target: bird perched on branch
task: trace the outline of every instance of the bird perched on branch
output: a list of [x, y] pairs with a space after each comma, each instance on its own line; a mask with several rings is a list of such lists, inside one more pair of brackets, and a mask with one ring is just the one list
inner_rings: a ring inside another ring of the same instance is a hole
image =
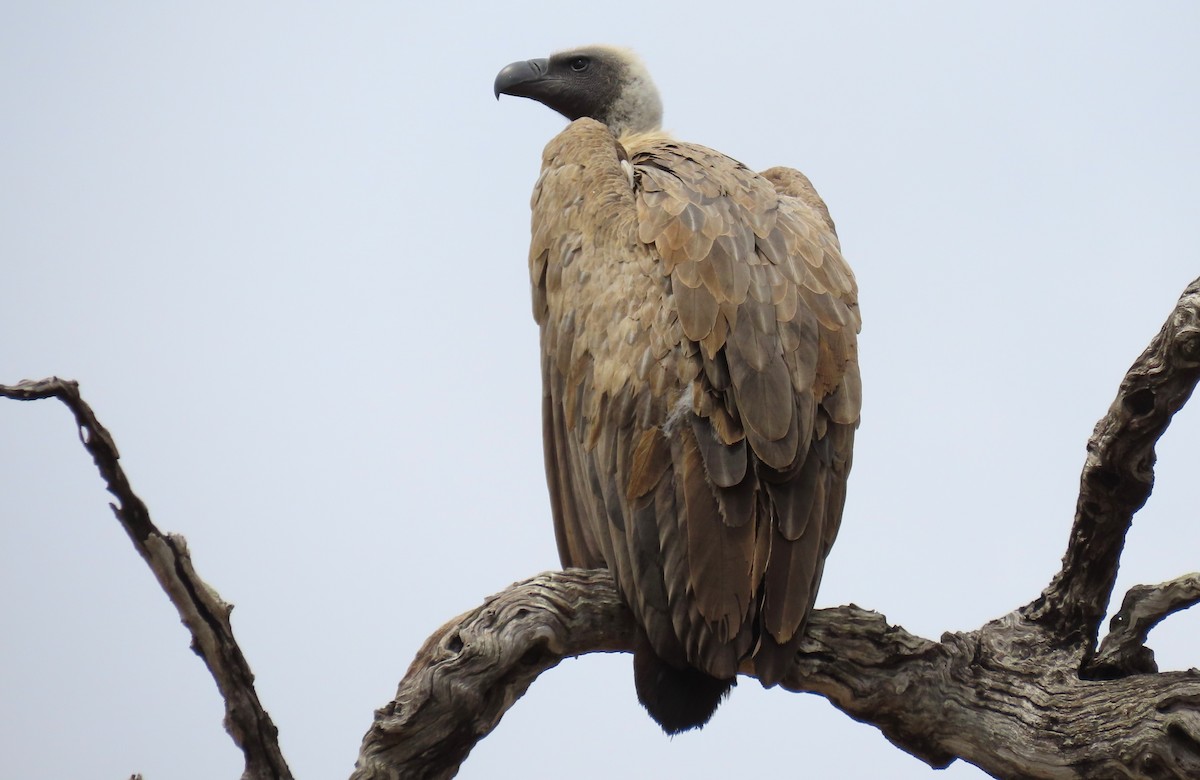
[[660, 97], [642, 62], [630, 50], [591, 45], [509, 65], [495, 77], [495, 93], [531, 98], [573, 120], [546, 148], [532, 199], [532, 241], [529, 254], [534, 316], [541, 329], [545, 463], [559, 553], [564, 567], [608, 568], [643, 631], [634, 661], [638, 699], [667, 733], [704, 726], [741, 671], [770, 686], [782, 680], [797, 650], [842, 513], [861, 396], [856, 340], [860, 324], [855, 278], [843, 258], [827, 208], [803, 173], [778, 166], [758, 174], [712, 149], [676, 140], [662, 131]]

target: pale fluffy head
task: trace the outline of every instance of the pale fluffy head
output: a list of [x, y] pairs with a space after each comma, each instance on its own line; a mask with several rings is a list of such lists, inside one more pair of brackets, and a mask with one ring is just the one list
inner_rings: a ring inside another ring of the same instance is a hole
[[495, 79], [495, 93], [532, 98], [573, 120], [587, 116], [603, 123], [616, 135], [651, 132], [661, 129], [662, 105], [658, 91], [641, 59], [629, 49], [605, 45], [592, 45], [556, 52], [548, 58], [516, 62], [505, 67]]

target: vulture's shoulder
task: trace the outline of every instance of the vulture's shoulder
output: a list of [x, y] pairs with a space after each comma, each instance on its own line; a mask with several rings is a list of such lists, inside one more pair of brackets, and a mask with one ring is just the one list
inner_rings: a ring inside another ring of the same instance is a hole
[[836, 228], [825, 202], [819, 195], [807, 176], [800, 171], [790, 168], [777, 166], [764, 171], [759, 174], [772, 183], [780, 194], [785, 195], [799, 199], [823, 217], [829, 228], [836, 236]]
[[[731, 157], [706, 147], [657, 136], [622, 138], [634, 172], [638, 241], [655, 248], [671, 281], [672, 301], [685, 338], [699, 345], [708, 380], [718, 392], [729, 387], [752, 447], [767, 464], [785, 469], [797, 458], [797, 443], [809, 441], [812, 417], [789, 415], [791, 394], [822, 406], [833, 422], [857, 423], [860, 404], [856, 336], [860, 326], [855, 279], [843, 257], [828, 211], [808, 179], [798, 171], [776, 167], [759, 175]], [[719, 408], [699, 408], [702, 417], [721, 417]]]
[[[727, 389], [738, 410], [722, 428], [731, 439], [740, 435], [739, 416], [753, 447], [768, 464], [783, 469], [795, 460], [798, 442], [812, 436], [810, 415], [800, 420], [785, 411], [793, 393], [823, 407], [833, 422], [857, 423], [860, 403], [856, 335], [860, 327], [856, 281], [844, 258], [826, 206], [802, 172], [776, 167], [759, 174], [729, 156], [701, 145], [676, 140], [660, 132], [614, 137], [605, 125], [585, 118], [572, 123], [546, 146], [542, 176], [534, 196], [534, 235], [530, 259], [535, 282], [535, 311], [545, 310], [538, 292], [558, 288], [557, 276], [545, 275], [547, 258], [559, 256], [564, 264], [589, 246], [601, 256], [616, 258], [643, 246], [662, 264], [655, 273], [669, 278], [665, 302], [676, 318], [680, 345], [697, 344], [707, 380], [719, 393]], [[700, 408], [702, 417], [722, 418], [721, 409]]]

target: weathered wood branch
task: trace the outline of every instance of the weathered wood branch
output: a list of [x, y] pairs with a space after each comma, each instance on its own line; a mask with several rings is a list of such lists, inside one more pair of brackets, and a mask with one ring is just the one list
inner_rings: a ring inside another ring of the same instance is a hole
[[[1200, 773], [1200, 675], [1194, 671], [1124, 677], [1111, 680], [1087, 680], [1078, 673], [1078, 654], [1058, 648], [1058, 637], [1015, 611], [974, 631], [943, 636], [941, 643], [919, 655], [887, 655], [871, 660], [870, 655], [858, 655], [843, 644], [830, 645], [825, 654], [813, 657], [807, 647], [799, 660], [802, 672], [789, 687], [821, 693], [857, 720], [874, 724], [897, 746], [939, 768], [959, 757], [1000, 778], [1195, 778]], [[821, 643], [819, 633], [809, 638]]]
[[[1014, 612], [973, 632], [945, 635], [940, 643], [921, 638], [889, 624], [882, 615], [853, 606], [814, 611], [803, 648], [782, 687], [821, 694], [854, 718], [877, 726], [894, 744], [937, 768], [963, 758], [997, 777], [1060, 778], [1196, 777], [1200, 771], [1200, 673], [1192, 671], [1088, 681], [1078, 674], [1077, 654], [1059, 649], [1054, 634]], [[567, 657], [598, 651], [630, 651], [634, 642], [634, 618], [618, 597], [610, 574], [602, 569], [545, 573], [513, 586], [437, 630], [419, 651], [392, 702], [380, 710], [364, 739], [353, 780], [437, 779], [453, 777], [473, 746], [488, 734], [537, 676]]]
[[1200, 602], [1200, 573], [1192, 573], [1155, 586], [1136, 585], [1126, 593], [1120, 609], [1110, 622], [1109, 634], [1104, 638], [1093, 664], [1093, 668], [1099, 676], [1109, 677], [1143, 673], [1153, 673], [1158, 671], [1153, 652], [1145, 644], [1149, 632], [1166, 617]]
[[24, 400], [59, 398], [74, 414], [83, 446], [88, 450], [116, 503], [109, 505], [193, 636], [192, 649], [206, 662], [226, 705], [225, 728], [246, 757], [243, 780], [291, 780], [292, 776], [279, 748], [277, 729], [262, 706], [253, 687], [254, 677], [235, 639], [229, 618], [232, 607], [195, 573], [184, 537], [162, 533], [152, 522], [147, 507], [133, 491], [119, 461], [119, 454], [112, 437], [82, 398], [76, 382], [54, 378], [24, 382], [12, 386], [0, 385], [0, 397]]
[[1110, 599], [1125, 538], [1134, 514], [1143, 506], [1153, 489], [1154, 446], [1167, 428], [1173, 415], [1186, 403], [1200, 378], [1200, 279], [1195, 280], [1185, 290], [1161, 330], [1128, 371], [1107, 414], [1098, 422], [1088, 443], [1073, 527], [1062, 567], [1039, 597], [1024, 609], [1025, 616], [1048, 627], [1069, 642], [1082, 640], [1086, 664], [1094, 648], [1098, 630]]
[[632, 651], [637, 631], [633, 616], [618, 596], [609, 571], [574, 569], [535, 576], [487, 599], [480, 607], [456, 618], [437, 630], [418, 651], [393, 701], [375, 713], [375, 721], [364, 738], [352, 780], [452, 778], [474, 745], [490, 732], [536, 677], [565, 658], [592, 652]]

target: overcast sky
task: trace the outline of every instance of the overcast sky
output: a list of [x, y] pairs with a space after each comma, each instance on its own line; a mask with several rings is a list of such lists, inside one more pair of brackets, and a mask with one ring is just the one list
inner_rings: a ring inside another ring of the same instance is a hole
[[[418, 646], [439, 625], [511, 583], [558, 565], [542, 469], [537, 331], [530, 315], [527, 267], [528, 199], [544, 145], [564, 121], [531, 101], [492, 99], [492, 78], [504, 64], [581, 43], [614, 42], [640, 50], [663, 92], [667, 128], [761, 169], [781, 163], [806, 170], [828, 203], [861, 288], [864, 406], [846, 512], [817, 605], [860, 604], [925, 637], [974, 628], [1033, 599], [1057, 569], [1069, 532], [1086, 438], [1130, 366], [1199, 269], [1200, 7], [1193, 3], [509, 3], [470, 8], [428, 3], [0, 3], [0, 314], [0, 383], [54, 374], [74, 379], [117, 440], [127, 472], [161, 528], [186, 535], [199, 573], [236, 607], [233, 624], [298, 778], [346, 777], [375, 708], [387, 703]], [[174, 611], [107, 508], [108, 497], [61, 404], [0, 402], [0, 775], [25, 778], [236, 778], [243, 760], [221, 728], [222, 704]], [[668, 740], [635, 704], [629, 656], [591, 656], [565, 662], [539, 679], [465, 763], [461, 777], [929, 777], [932, 770], [821, 700], [742, 683], [705, 731]], [[1159, 447], [1158, 488], [1130, 535], [1117, 591], [1196, 570], [1197, 409], [1184, 409]], [[1200, 615], [1174, 616], [1150, 638], [1163, 669], [1200, 664]], [[944, 777], [982, 776], [959, 762]]]

